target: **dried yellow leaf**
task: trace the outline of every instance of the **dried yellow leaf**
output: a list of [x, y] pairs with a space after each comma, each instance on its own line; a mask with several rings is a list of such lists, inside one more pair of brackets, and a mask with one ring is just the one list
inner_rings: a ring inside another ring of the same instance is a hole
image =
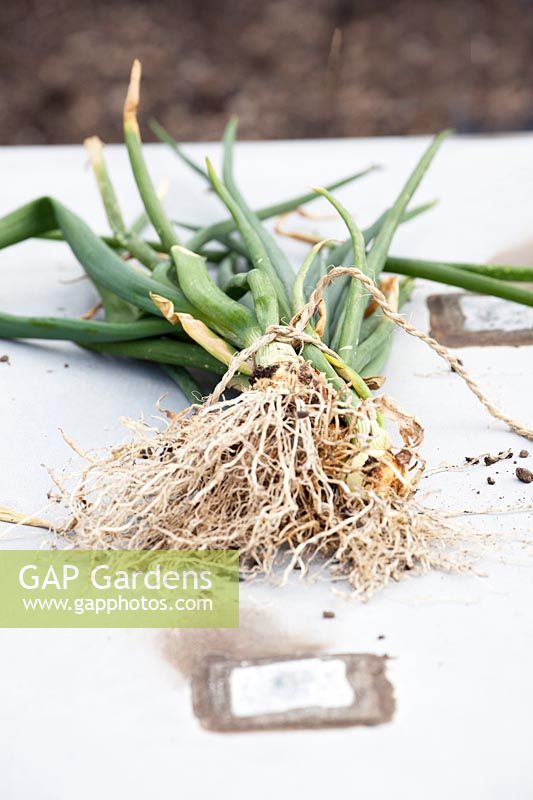
[[175, 312], [173, 303], [169, 299], [150, 291], [150, 297], [151, 299], [167, 321], [174, 325], [179, 322], [179, 314]]
[[[201, 321], [186, 313], [180, 313], [174, 312], [173, 314], [181, 324], [185, 332], [205, 350], [222, 363], [229, 364], [236, 352], [227, 342], [216, 334]], [[239, 371], [248, 375], [252, 373], [251, 367], [245, 363], [240, 366]]]
[[38, 518], [28, 515], [6, 507], [0, 506], [0, 521], [3, 522], [15, 524], [20, 524], [47, 529], [50, 529], [51, 525], [47, 522]]

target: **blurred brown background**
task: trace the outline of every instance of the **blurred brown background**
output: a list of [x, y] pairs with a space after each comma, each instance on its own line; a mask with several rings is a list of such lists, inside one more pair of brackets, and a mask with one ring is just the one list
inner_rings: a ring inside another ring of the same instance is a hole
[[139, 56], [144, 65], [142, 120], [155, 116], [180, 140], [217, 139], [229, 114], [239, 114], [242, 138], [318, 137], [429, 132], [449, 125], [460, 131], [497, 131], [533, 128], [533, 2], [529, 0], [314, 0], [184, 0], [153, 2], [138, 0], [20, 0], [2, 3], [0, 11], [0, 144], [80, 142], [87, 134], [97, 133], [109, 142], [121, 140], [121, 110], [132, 57]]

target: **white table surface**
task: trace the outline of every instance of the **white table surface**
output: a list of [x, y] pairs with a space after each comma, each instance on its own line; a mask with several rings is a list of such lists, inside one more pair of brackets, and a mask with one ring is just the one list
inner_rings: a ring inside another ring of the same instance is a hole
[[[192, 714], [188, 685], [164, 655], [163, 633], [149, 630], [0, 630], [0, 796], [6, 800], [175, 797], [320, 797], [343, 790], [349, 797], [484, 800], [533, 798], [532, 741], [533, 603], [531, 514], [472, 517], [468, 523], [481, 531], [501, 534], [480, 564], [485, 576], [434, 573], [390, 587], [364, 605], [334, 597], [327, 584], [310, 586], [296, 581], [283, 590], [256, 584], [242, 589], [242, 605], [257, 609], [258, 626], [280, 623], [291, 637], [321, 642], [329, 652], [387, 652], [397, 704], [394, 721], [381, 727], [299, 732], [223, 735], [203, 731]], [[99, 357], [64, 343], [0, 343], [12, 364], [0, 364], [0, 503], [36, 513], [45, 505], [50, 482], [47, 467], [60, 471], [74, 461], [58, 430], [61, 426], [83, 449], [113, 443], [125, 436], [117, 417], [151, 415], [159, 395], [168, 391], [167, 404], [184, 405], [178, 390], [154, 367]], [[528, 239], [532, 228], [533, 135], [456, 139], [446, 143], [421, 187], [419, 201], [440, 197], [438, 208], [399, 231], [392, 251], [404, 255], [482, 260]], [[338, 194], [365, 225], [392, 200], [426, 140], [391, 138], [313, 142], [240, 144], [236, 166], [244, 190], [255, 204], [263, 204], [378, 161], [384, 169]], [[430, 466], [446, 461], [458, 464], [466, 454], [524, 447], [524, 443], [486, 415], [460, 380], [423, 345], [397, 333], [386, 390], [421, 417], [428, 429], [424, 451]], [[96, 299], [88, 282], [69, 282], [81, 272], [64, 245], [34, 241], [0, 252], [0, 308], [21, 313], [82, 314]], [[0, 214], [41, 194], [52, 193], [101, 230], [107, 230], [95, 187], [80, 147], [0, 149]], [[531, 425], [532, 348], [467, 348], [458, 353], [492, 399]], [[453, 510], [533, 501], [533, 487], [518, 483], [509, 466], [494, 466], [491, 473], [480, 467], [427, 481], [428, 502]], [[221, 217], [218, 201], [163, 148], [153, 145], [146, 152], [154, 176], [170, 178], [168, 206], [176, 216], [192, 220]], [[123, 148], [109, 147], [108, 159], [127, 217], [136, 216], [139, 206]], [[40, 532], [3, 526], [1, 547], [33, 547], [40, 541]], [[406, 312], [415, 323], [428, 327], [425, 296], [439, 287], [420, 284]], [[292, 241], [286, 244], [297, 263], [307, 248]], [[191, 151], [218, 157], [218, 146], [200, 145]], [[342, 231], [337, 223], [320, 222], [323, 232]], [[334, 620], [322, 620], [325, 607], [337, 612]], [[496, 487], [486, 487], [487, 473], [497, 476]], [[321, 200], [314, 208], [329, 210]]]

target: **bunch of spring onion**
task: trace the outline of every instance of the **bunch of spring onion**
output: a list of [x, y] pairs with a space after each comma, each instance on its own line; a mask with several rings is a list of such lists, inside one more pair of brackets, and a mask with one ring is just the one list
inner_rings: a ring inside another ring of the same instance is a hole
[[[140, 64], [135, 61], [124, 109], [124, 137], [144, 213], [132, 226], [125, 222], [105, 163], [101, 141], [94, 136], [85, 142], [111, 229], [111, 236], [101, 236], [51, 196], [40, 198], [0, 219], [0, 248], [34, 237], [66, 241], [100, 295], [103, 319], [63, 319], [0, 314], [0, 337], [68, 339], [91, 350], [159, 363], [193, 403], [186, 411], [172, 415], [164, 429], [133, 423], [134, 440], [91, 462], [64, 499], [70, 513], [69, 535], [76, 546], [110, 548], [238, 548], [248, 569], [268, 573], [280, 559], [287, 569], [329, 569], [333, 578], [348, 579], [356, 592], [367, 593], [404, 571], [443, 563], [441, 545], [448, 535], [444, 522], [415, 505], [414, 494], [422, 467], [416, 451], [422, 435], [418, 424], [389, 399], [377, 394], [395, 326], [359, 281], [346, 274], [326, 286], [324, 278], [333, 265], [354, 267], [382, 291], [389, 306], [396, 310], [408, 299], [415, 276], [533, 306], [533, 292], [516, 284], [533, 278], [532, 269], [489, 265], [451, 264], [392, 257], [388, 252], [397, 227], [427, 210], [430, 205], [410, 207], [413, 195], [447, 133], [435, 137], [395, 200], [368, 230], [361, 231], [333, 192], [370, 171], [354, 173], [331, 185], [252, 211], [234, 179], [233, 164], [236, 122], [231, 120], [224, 135], [222, 174], [193, 162], [159, 125], [153, 129], [216, 193], [229, 214], [223, 221], [203, 227], [179, 224], [168, 217], [145, 163], [138, 123]], [[344, 221], [348, 235], [345, 243], [317, 242], [297, 272], [262, 221], [301, 207], [318, 196], [325, 197]], [[231, 363], [231, 375], [216, 396], [203, 403], [195, 377], [198, 369], [220, 379]], [[152, 239], [142, 235], [148, 222], [156, 232]], [[389, 431], [392, 422], [400, 431], [397, 444]], [[177, 232], [189, 228], [185, 241]]]

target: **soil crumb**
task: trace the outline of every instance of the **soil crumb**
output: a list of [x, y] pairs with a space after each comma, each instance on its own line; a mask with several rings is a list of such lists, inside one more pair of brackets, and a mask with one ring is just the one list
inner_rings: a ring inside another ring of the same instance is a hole
[[325, 643], [307, 638], [286, 630], [265, 609], [240, 608], [240, 627], [232, 629], [180, 629], [165, 631], [163, 635], [163, 655], [184, 679], [190, 680], [200, 663], [208, 656], [222, 656], [236, 661], [249, 659], [315, 655], [323, 653], [326, 647]]
[[492, 465], [498, 462], [503, 459], [510, 459], [514, 456], [511, 450], [505, 452], [499, 453], [496, 455], [486, 455], [484, 458], [484, 462], [486, 466]]
[[528, 484], [533, 482], [533, 472], [523, 467], [516, 468], [516, 477], [523, 483]]

